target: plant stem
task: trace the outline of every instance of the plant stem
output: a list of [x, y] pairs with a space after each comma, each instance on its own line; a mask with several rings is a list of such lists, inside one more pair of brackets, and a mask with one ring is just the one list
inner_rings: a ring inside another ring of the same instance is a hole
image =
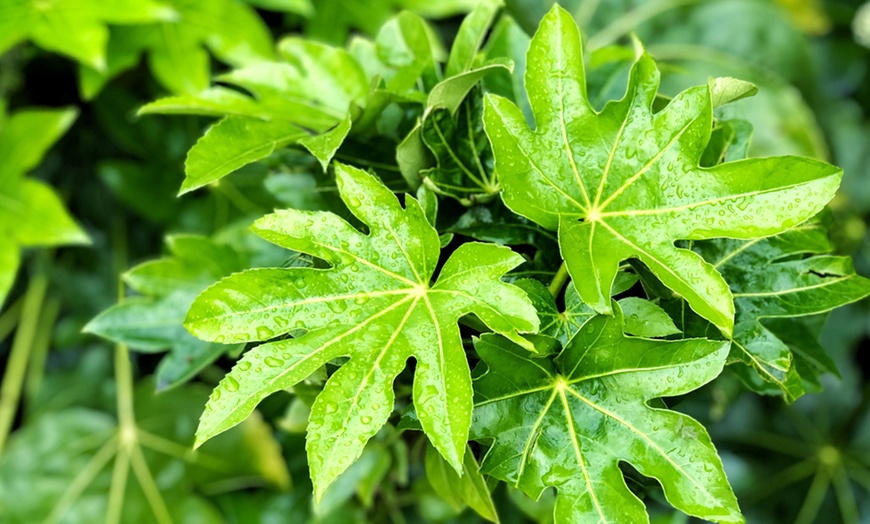
[[11, 429], [20, 399], [24, 377], [26, 373], [27, 365], [36, 335], [41, 309], [47, 286], [47, 277], [41, 273], [37, 273], [31, 280], [25, 294], [19, 325], [13, 341], [12, 348], [0, 391], [0, 454], [2, 454], [5, 442]]
[[563, 261], [549, 286], [549, 292], [555, 299], [559, 294], [569, 278], [566, 262]]
[[14, 329], [18, 322], [20, 317], [23, 299], [19, 298], [6, 309], [0, 316], [0, 341], [4, 340]]
[[25, 403], [28, 409], [24, 412], [30, 415], [30, 408], [33, 404], [40, 390], [50, 346], [52, 331], [60, 310], [60, 301], [55, 298], [49, 298], [44, 305], [37, 335], [33, 345], [25, 385]]

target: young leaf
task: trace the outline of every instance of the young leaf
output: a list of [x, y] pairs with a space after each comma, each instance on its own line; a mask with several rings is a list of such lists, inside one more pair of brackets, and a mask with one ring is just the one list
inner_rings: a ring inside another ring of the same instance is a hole
[[245, 419], [263, 397], [296, 384], [333, 359], [347, 355], [351, 359], [332, 375], [311, 409], [307, 449], [317, 499], [328, 485], [359, 456], [366, 442], [381, 428], [392, 411], [394, 398], [392, 383], [412, 355], [416, 360], [413, 398], [422, 427], [433, 444], [455, 470], [460, 471], [471, 415], [472, 396], [470, 375], [457, 324], [459, 317], [473, 313], [495, 331], [523, 341], [515, 332], [534, 332], [539, 327], [536, 312], [523, 291], [499, 279], [523, 260], [507, 248], [471, 242], [458, 247], [445, 263], [435, 284], [430, 284], [438, 259], [441, 243], [416, 199], [406, 195], [404, 209], [390, 190], [371, 174], [337, 163], [335, 168], [340, 194], [352, 213], [368, 227], [369, 235], [363, 234], [335, 215], [327, 212], [280, 211], [256, 222], [253, 229], [264, 238], [281, 246], [323, 259], [333, 266], [329, 270], [296, 268], [250, 270], [232, 276], [204, 291], [191, 306], [185, 325], [194, 334], [205, 340], [239, 342], [265, 340], [304, 328], [306, 334], [261, 345], [248, 352], [217, 387], [203, 415], [196, 439], [199, 444]]
[[267, 157], [277, 150], [310, 136], [308, 132], [286, 121], [264, 121], [246, 117], [230, 116], [211, 126], [189, 151], [185, 163], [185, 179], [181, 187], [180, 194], [184, 194], [221, 178], [248, 164]]
[[180, 235], [166, 238], [170, 256], [140, 264], [124, 274], [125, 283], [144, 296], [131, 298], [104, 311], [90, 322], [83, 330], [117, 342], [127, 344], [131, 349], [146, 352], [169, 350], [158, 366], [156, 374], [158, 390], [174, 387], [188, 380], [203, 368], [213, 362], [232, 347], [202, 341], [194, 337], [184, 329], [182, 324], [186, 313], [194, 299], [201, 291], [221, 278], [242, 269], [242, 264], [236, 251], [227, 246], [216, 243], [204, 237]]
[[561, 250], [582, 299], [600, 313], [611, 313], [609, 291], [622, 259], [639, 258], [667, 286], [684, 297], [693, 309], [728, 335], [732, 334], [734, 307], [729, 287], [715, 269], [694, 252], [673, 246], [675, 240], [696, 240], [723, 237], [749, 239], [777, 234], [810, 218], [829, 201], [838, 186], [843, 171], [826, 163], [799, 157], [748, 159], [707, 168], [698, 167], [713, 128], [710, 86], [697, 86], [678, 94], [661, 112], [652, 109], [660, 77], [653, 59], [644, 52], [633, 65], [625, 98], [607, 104], [600, 114], [593, 110], [587, 98], [580, 34], [570, 15], [557, 5], [546, 15], [533, 39], [527, 56], [526, 85], [536, 122], [532, 132], [516, 105], [498, 96], [487, 95], [484, 114], [485, 128], [492, 144], [504, 201], [512, 210], [558, 233]]
[[497, 335], [484, 335], [474, 344], [487, 369], [474, 380], [476, 398], [471, 438], [493, 444], [482, 461], [482, 471], [518, 487], [535, 499], [550, 485], [558, 491], [555, 510], [555, 522], [649, 522], [643, 503], [628, 489], [619, 466], [620, 460], [629, 463], [645, 476], [658, 479], [670, 504], [686, 513], [712, 521], [740, 522], [742, 517], [715, 450], [705, 429], [688, 415], [649, 406], [649, 401], [660, 397], [681, 395], [697, 389], [721, 373], [728, 350], [728, 342], [697, 339], [666, 341], [625, 337], [621, 310], [617, 305], [613, 305], [614, 317], [598, 316], [586, 323], [556, 359], [536, 357]]
[[[794, 321], [799, 317], [823, 313], [870, 296], [870, 280], [856, 275], [849, 258], [826, 255], [831, 249], [824, 227], [817, 222], [811, 222], [774, 237], [754, 241], [722, 240], [696, 243], [693, 248], [722, 273], [732, 290], [737, 309], [731, 355], [732, 359], [742, 362], [738, 373], [753, 390], [766, 393], [774, 385], [788, 402], [794, 401], [804, 393], [803, 381], [794, 363], [795, 358], [807, 358], [820, 371], [835, 371], [829, 357], [818, 351], [813, 336], [795, 345], [784, 342], [779, 333], [800, 332], [806, 329]], [[778, 330], [772, 331], [768, 325], [775, 320]], [[790, 325], [782, 325], [787, 320], [793, 321]]]

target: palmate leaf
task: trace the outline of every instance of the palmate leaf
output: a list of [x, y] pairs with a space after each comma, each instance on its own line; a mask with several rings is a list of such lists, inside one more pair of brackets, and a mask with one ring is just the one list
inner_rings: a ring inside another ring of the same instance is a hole
[[304, 147], [325, 166], [351, 130], [351, 114], [355, 108], [366, 108], [370, 82], [359, 63], [345, 50], [295, 38], [286, 38], [279, 46], [283, 61], [260, 61], [220, 76], [219, 80], [250, 92], [252, 96], [224, 87], [215, 86], [199, 93], [165, 97], [140, 108], [140, 114], [194, 114], [225, 117], [212, 126], [189, 151], [185, 164], [185, 177], [181, 190], [183, 194], [220, 179], [245, 165], [265, 158], [284, 147], [295, 144]]
[[550, 486], [557, 488], [555, 520], [561, 523], [588, 522], [649, 522], [644, 505], [627, 487], [618, 462], [628, 462], [644, 476], [659, 479], [669, 502], [679, 510], [704, 519], [723, 522], [740, 522], [742, 517], [715, 450], [705, 429], [688, 415], [649, 406], [652, 399], [689, 393], [716, 377], [722, 370], [728, 351], [728, 342], [702, 339], [667, 341], [624, 336], [622, 314], [618, 305], [613, 305], [614, 317], [598, 316], [586, 323], [557, 358], [537, 357], [496, 335], [484, 335], [474, 345], [484, 364], [482, 370], [475, 370], [475, 405], [471, 439], [492, 443], [481, 464], [482, 472], [503, 480], [535, 499]]
[[435, 447], [457, 471], [461, 471], [472, 407], [471, 379], [457, 324], [459, 317], [473, 313], [492, 329], [522, 342], [517, 332], [534, 332], [539, 327], [535, 311], [524, 291], [499, 279], [523, 260], [509, 249], [490, 244], [466, 243], [459, 247], [445, 263], [435, 284], [430, 284], [439, 256], [440, 240], [415, 198], [405, 196], [405, 208], [375, 176], [338, 163], [335, 168], [340, 195], [353, 214], [369, 228], [366, 236], [332, 213], [286, 210], [264, 217], [253, 226], [256, 233], [275, 244], [323, 259], [334, 267], [328, 270], [299, 268], [249, 270], [227, 278], [202, 293], [191, 307], [184, 325], [197, 337], [218, 342], [246, 342], [266, 340], [304, 328], [305, 335], [261, 345], [248, 352], [217, 387], [203, 414], [197, 437], [198, 444], [244, 420], [266, 395], [295, 385], [335, 358], [350, 357], [331, 377], [313, 405], [308, 430], [307, 450], [317, 499], [329, 484], [358, 457], [367, 441], [383, 426], [394, 407], [393, 381], [413, 355], [417, 363], [412, 396], [421, 425]]
[[512, 210], [558, 233], [561, 250], [581, 298], [598, 312], [610, 313], [609, 289], [623, 259], [638, 258], [667, 286], [685, 298], [694, 310], [730, 336], [733, 326], [734, 307], [729, 287], [713, 267], [694, 252], [673, 246], [676, 240], [697, 240], [721, 237], [749, 239], [777, 234], [810, 218], [828, 202], [838, 186], [842, 172], [834, 166], [806, 158], [786, 157], [741, 160], [706, 168], [698, 167], [712, 129], [712, 100], [729, 94], [716, 92], [719, 83], [691, 88], [675, 96], [663, 110], [654, 113], [653, 106], [660, 75], [651, 57], [643, 51], [632, 68], [626, 96], [595, 113], [587, 98], [580, 35], [568, 12], [555, 6], [541, 23], [528, 51], [525, 81], [537, 127], [531, 131], [517, 106], [502, 97], [487, 95], [483, 120], [493, 148], [504, 201]]
[[[720, 271], [730, 286], [735, 300], [736, 316], [731, 358], [742, 362], [737, 372], [753, 390], [763, 393], [780, 392], [789, 403], [804, 394], [804, 378], [813, 380], [818, 373], [826, 371], [837, 373], [833, 363], [798, 318], [827, 312], [870, 295], [870, 280], [856, 275], [849, 258], [827, 255], [833, 248], [828, 241], [825, 227], [818, 221], [812, 221], [777, 236], [753, 241], [721, 240], [695, 243], [693, 248]], [[801, 377], [796, 361], [803, 361], [806, 377]]]

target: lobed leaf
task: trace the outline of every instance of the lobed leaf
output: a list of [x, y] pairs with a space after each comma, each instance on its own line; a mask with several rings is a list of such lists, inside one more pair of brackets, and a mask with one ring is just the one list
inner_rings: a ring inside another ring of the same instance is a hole
[[729, 336], [733, 330], [734, 304], [727, 284], [712, 266], [691, 250], [675, 247], [674, 241], [723, 237], [750, 239], [776, 234], [802, 223], [823, 208], [837, 189], [843, 171], [829, 164], [800, 157], [749, 159], [702, 168], [699, 161], [710, 139], [712, 124], [711, 86], [695, 86], [677, 95], [659, 112], [652, 108], [659, 84], [659, 72], [652, 58], [643, 51], [633, 65], [625, 98], [607, 103], [600, 113], [593, 110], [587, 95], [580, 34], [569, 14], [557, 5], [546, 15], [532, 40], [527, 57], [525, 82], [535, 120], [535, 130], [530, 129], [516, 104], [492, 94], [486, 97], [484, 119], [486, 132], [491, 141], [504, 201], [510, 209], [551, 230], [558, 230], [561, 250], [582, 300], [601, 313], [611, 313], [609, 290], [622, 260], [635, 257], [644, 263], [663, 283], [687, 300], [690, 307]]
[[668, 341], [628, 337], [623, 334], [623, 317], [619, 306], [613, 304], [614, 317], [598, 316], [586, 322], [557, 358], [536, 357], [503, 338], [485, 334], [474, 345], [485, 367], [475, 372], [475, 407], [471, 439], [492, 443], [482, 462], [482, 471], [519, 488], [535, 500], [548, 487], [555, 487], [558, 493], [554, 513], [556, 522], [649, 522], [643, 503], [628, 489], [618, 463], [627, 461], [643, 475], [660, 481], [667, 500], [679, 510], [706, 520], [738, 523], [742, 517], [715, 450], [703, 426], [687, 416], [670, 410], [650, 407], [653, 399], [684, 394], [697, 389], [721, 373], [728, 350], [728, 342], [699, 339]]
[[459, 318], [472, 313], [493, 330], [523, 342], [516, 332], [534, 332], [539, 327], [536, 314], [524, 291], [500, 281], [501, 276], [521, 263], [523, 259], [506, 248], [471, 242], [458, 247], [444, 264], [435, 283], [431, 283], [439, 257], [440, 239], [415, 198], [405, 196], [405, 208], [375, 176], [338, 163], [335, 168], [340, 195], [350, 210], [369, 230], [365, 235], [332, 213], [286, 210], [261, 218], [253, 227], [260, 236], [278, 245], [320, 258], [333, 266], [329, 269], [294, 268], [249, 270], [233, 275], [203, 292], [192, 305], [184, 325], [199, 338], [217, 342], [251, 342], [273, 339], [301, 329], [306, 333], [295, 338], [282, 338], [249, 350], [215, 390], [204, 412], [196, 437], [199, 444], [245, 419], [265, 396], [294, 385], [337, 357], [351, 357], [331, 376], [313, 406], [308, 429], [307, 449], [316, 498], [320, 498], [328, 485], [358, 457], [367, 441], [381, 428], [393, 410], [394, 397], [392, 383], [412, 356], [417, 360], [412, 397], [422, 426], [433, 445], [458, 472], [461, 468], [471, 415], [472, 392], [470, 376], [457, 325]]

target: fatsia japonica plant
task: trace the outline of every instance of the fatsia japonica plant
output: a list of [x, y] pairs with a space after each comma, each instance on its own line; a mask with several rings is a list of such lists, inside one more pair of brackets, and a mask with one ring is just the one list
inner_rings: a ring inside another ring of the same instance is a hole
[[[356, 36], [345, 50], [293, 36], [278, 43], [278, 58], [259, 60], [216, 77], [218, 85], [157, 100], [141, 108], [140, 114], [193, 114], [219, 117], [188, 153], [182, 193], [225, 183], [223, 177], [262, 159], [287, 171], [266, 181], [267, 189], [290, 183], [291, 207], [260, 217], [250, 229], [282, 250], [280, 255], [241, 253], [216, 238], [170, 237], [170, 257], [135, 267], [124, 278], [142, 296], [107, 310], [87, 329], [146, 351], [169, 349], [174, 372], [162, 377], [163, 388], [183, 382], [225, 352], [237, 360], [205, 404], [196, 437], [196, 447], [247, 419], [267, 396], [285, 390], [305, 399], [306, 451], [316, 501], [379, 442], [379, 435], [421, 431], [428, 441], [425, 463], [430, 482], [441, 496], [497, 522], [490, 491], [499, 480], [535, 499], [554, 488], [556, 522], [648, 522], [640, 478], [656, 479], [668, 504], [689, 515], [717, 522], [740, 522], [744, 519], [712, 440], [699, 422], [667, 406], [667, 399], [688, 394], [730, 372], [758, 394], [780, 395], [788, 402], [819, 386], [819, 374], [837, 371], [806, 319], [870, 295], [870, 281], [856, 275], [849, 259], [830, 255], [825, 208], [839, 186], [842, 170], [825, 162], [794, 156], [746, 158], [751, 129], [746, 122], [719, 118], [718, 108], [756, 93], [755, 85], [732, 78], [715, 78], [670, 97], [659, 92], [661, 70], [639, 42], [634, 42], [624, 97], [600, 105], [590, 99], [582, 36], [572, 17], [558, 5], [545, 16], [531, 40], [495, 4], [482, 3], [464, 20], [448, 53], [426, 22], [407, 11], [389, 20], [373, 40]], [[139, 312], [160, 316], [161, 324], [129, 325]]]

